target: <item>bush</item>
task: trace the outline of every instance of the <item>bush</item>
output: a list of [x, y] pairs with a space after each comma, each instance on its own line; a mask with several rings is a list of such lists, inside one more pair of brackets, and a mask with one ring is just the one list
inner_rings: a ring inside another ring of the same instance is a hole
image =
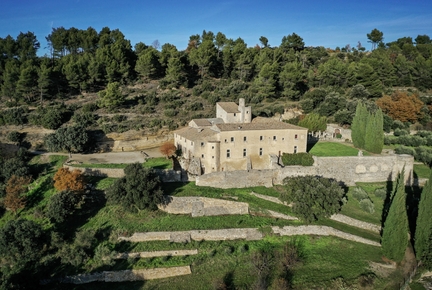
[[298, 165], [305, 166], [312, 166], [314, 162], [313, 155], [309, 153], [296, 153], [292, 154], [288, 153], [283, 153], [282, 156], [282, 162], [284, 166]]
[[385, 200], [387, 196], [387, 190], [384, 188], [377, 188], [376, 190], [375, 188], [374, 195], [382, 199], [383, 200]]
[[404, 129], [396, 128], [394, 131], [394, 136], [402, 136], [409, 135], [409, 131], [408, 131]]
[[17, 107], [15, 108], [8, 109], [2, 111], [2, 118], [4, 123], [8, 125], [22, 125], [28, 122], [26, 117], [27, 113], [27, 109], [22, 107]]
[[97, 104], [95, 103], [87, 103], [82, 106], [82, 110], [84, 113], [88, 113], [96, 111], [98, 108]]
[[370, 199], [364, 199], [359, 202], [360, 206], [360, 208], [364, 211], [369, 213], [372, 214], [374, 213], [374, 205]]
[[285, 186], [285, 191], [282, 191], [280, 197], [281, 201], [294, 202], [293, 211], [295, 213], [308, 223], [318, 220], [323, 217], [328, 217], [340, 211], [341, 207], [345, 201], [345, 193], [342, 187], [334, 179], [312, 176], [299, 176], [301, 177], [285, 178], [283, 182]]
[[178, 111], [174, 109], [168, 109], [164, 111], [164, 115], [167, 117], [175, 117], [178, 113]]
[[366, 191], [359, 187], [357, 187], [353, 189], [352, 193], [353, 197], [359, 201], [360, 202], [361, 200], [368, 199], [368, 195]]

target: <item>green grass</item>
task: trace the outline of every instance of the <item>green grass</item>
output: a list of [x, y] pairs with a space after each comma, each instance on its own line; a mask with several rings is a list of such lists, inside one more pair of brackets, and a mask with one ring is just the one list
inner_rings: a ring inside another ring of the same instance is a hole
[[347, 196], [347, 203], [342, 206], [341, 214], [349, 216], [356, 219], [371, 223], [378, 225], [381, 225], [381, 220], [382, 210], [384, 202], [380, 197], [375, 196], [374, 191], [377, 188], [386, 188], [386, 183], [358, 183], [358, 186], [362, 188], [367, 192], [369, 197], [374, 205], [375, 212], [373, 214], [364, 211], [360, 208], [359, 201], [353, 197], [351, 192], [356, 187], [350, 187]]
[[[357, 156], [359, 150], [350, 146], [339, 143], [333, 142], [325, 142], [321, 141], [317, 143], [310, 149], [309, 153], [313, 155], [321, 157], [340, 156]], [[363, 150], [363, 155], [368, 156], [369, 154], [368, 152], [364, 151]]]
[[173, 164], [172, 163], [172, 159], [167, 159], [163, 157], [159, 157], [157, 158], [153, 158], [147, 159], [147, 161], [142, 165], [147, 168], [162, 169], [172, 169]]
[[419, 178], [429, 178], [430, 176], [430, 167], [424, 164], [414, 164], [414, 175], [415, 175]]

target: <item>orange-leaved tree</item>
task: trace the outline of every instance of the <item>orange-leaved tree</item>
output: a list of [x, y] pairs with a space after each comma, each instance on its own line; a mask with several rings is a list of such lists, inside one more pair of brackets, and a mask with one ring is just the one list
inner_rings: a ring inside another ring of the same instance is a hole
[[4, 199], [4, 204], [6, 208], [16, 213], [16, 211], [25, 207], [26, 203], [26, 197], [23, 195], [28, 191], [28, 186], [31, 181], [31, 176], [20, 176], [12, 175], [8, 181], [6, 185], [6, 195]]
[[380, 107], [383, 112], [391, 117], [395, 120], [399, 120], [403, 122], [415, 122], [422, 117], [422, 113], [423, 103], [416, 94], [410, 94], [406, 92], [400, 91], [394, 91], [391, 96], [386, 95], [376, 100], [376, 104]]
[[161, 153], [165, 156], [166, 156], [167, 159], [171, 157], [175, 154], [176, 150], [174, 143], [168, 141], [161, 145], [159, 149]]
[[85, 181], [81, 171], [77, 170], [72, 170], [72, 171], [67, 168], [63, 167], [58, 170], [55, 174], [53, 180], [54, 178], [54, 187], [59, 191], [63, 191], [67, 190], [79, 193], [83, 192], [85, 188]]

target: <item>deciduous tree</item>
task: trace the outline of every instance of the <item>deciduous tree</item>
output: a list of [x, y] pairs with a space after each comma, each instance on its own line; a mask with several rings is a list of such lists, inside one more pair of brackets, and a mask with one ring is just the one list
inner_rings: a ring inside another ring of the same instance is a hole
[[170, 141], [168, 141], [161, 145], [159, 149], [161, 153], [165, 156], [166, 156], [167, 159], [171, 157], [175, 154], [176, 150], [176, 148], [174, 144]]
[[422, 117], [422, 111], [423, 103], [416, 94], [410, 94], [406, 92], [398, 91], [394, 91], [391, 96], [386, 95], [376, 101], [376, 104], [380, 107], [383, 112], [391, 117], [395, 120], [398, 120], [404, 122], [415, 122]]
[[59, 191], [70, 191], [80, 193], [85, 190], [85, 181], [81, 171], [77, 170], [70, 170], [66, 166], [58, 169], [53, 178], [54, 182], [54, 187]]
[[26, 197], [23, 195], [28, 191], [28, 186], [32, 178], [28, 176], [19, 176], [14, 175], [7, 181], [6, 188], [6, 195], [4, 201], [5, 207], [15, 213], [16, 211], [25, 207], [26, 203]]

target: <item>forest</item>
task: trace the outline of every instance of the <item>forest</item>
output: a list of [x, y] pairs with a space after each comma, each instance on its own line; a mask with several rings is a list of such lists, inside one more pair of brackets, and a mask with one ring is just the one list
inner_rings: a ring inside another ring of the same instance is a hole
[[[279, 101], [283, 103], [256, 114], [272, 115], [293, 104], [301, 108], [305, 114], [315, 112], [341, 125], [350, 125], [358, 99], [368, 101], [372, 107], [377, 105], [383, 110], [387, 130], [391, 128], [392, 120], [414, 123], [418, 121], [427, 129], [430, 118], [429, 106], [432, 102], [427, 93], [432, 87], [432, 41], [428, 35], [418, 35], [414, 40], [410, 37], [404, 37], [384, 44], [384, 33], [376, 29], [366, 35], [374, 50], [368, 52], [360, 42], [355, 47], [347, 46], [340, 48], [308, 47], [296, 32], [283, 37], [279, 46], [271, 46], [265, 36], [259, 37], [260, 45], [250, 47], [241, 39], [228, 39], [221, 31], [216, 34], [210, 31], [190, 36], [187, 48], [180, 50], [167, 42], [161, 46], [156, 39], [150, 46], [140, 42], [132, 46], [121, 31], [104, 28], [99, 32], [90, 27], [86, 30], [59, 27], [46, 37], [49, 44], [49, 55], [37, 56], [40, 43], [32, 32], [21, 33], [15, 38], [9, 35], [0, 39], [0, 84], [3, 107], [10, 108], [1, 114], [0, 124], [33, 124], [55, 129], [69, 118], [77, 108], [67, 108], [61, 105], [66, 100], [90, 93], [99, 93], [98, 107], [87, 106], [91, 110], [102, 108], [111, 111], [127, 107], [126, 99], [131, 92], [123, 89], [136, 84], [158, 83], [156, 89], [139, 92], [135, 97], [145, 106], [140, 113], [153, 113], [158, 102], [175, 101], [171, 108], [167, 103], [164, 108], [166, 117], [174, 117], [185, 103], [185, 97], [189, 95], [198, 96], [200, 101], [188, 105], [187, 110], [195, 111], [221, 100], [236, 100], [241, 96], [250, 104]], [[58, 107], [58, 125], [46, 124], [40, 117], [54, 105]], [[177, 120], [169, 124], [171, 129], [184, 124]]]

